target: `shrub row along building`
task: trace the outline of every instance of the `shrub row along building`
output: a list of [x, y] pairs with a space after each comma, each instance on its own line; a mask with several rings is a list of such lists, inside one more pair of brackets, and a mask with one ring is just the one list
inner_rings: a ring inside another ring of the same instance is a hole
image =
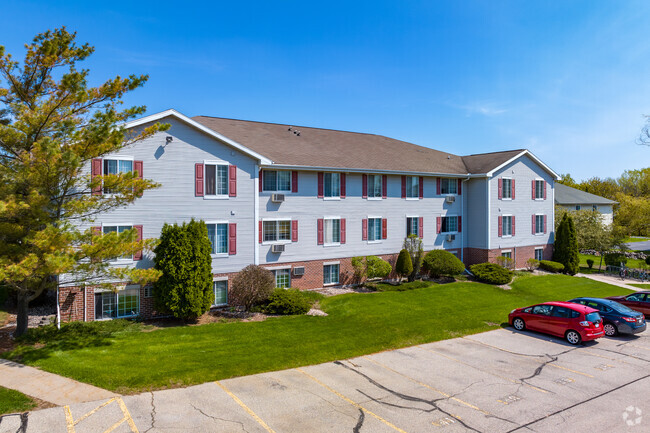
[[[172, 128], [91, 163], [93, 176], [134, 170], [163, 186], [146, 192], [133, 205], [98, 216], [93, 225], [98, 232], [122, 231], [133, 228], [144, 238], [159, 237], [163, 223], [180, 223], [195, 218], [206, 222], [212, 246], [215, 306], [228, 304], [228, 283], [239, 270], [252, 263], [273, 271], [277, 286], [306, 289], [350, 283], [353, 275], [351, 257], [377, 255], [393, 263], [407, 235], [414, 234], [422, 238], [425, 251], [440, 248], [452, 252], [467, 265], [490, 261], [501, 255], [513, 258], [516, 267], [523, 267], [529, 258], [550, 259], [552, 255], [554, 216], [554, 182], [559, 176], [526, 149], [460, 156], [377, 135], [201, 116], [189, 118], [172, 109], [128, 123], [125, 127], [137, 130], [157, 121], [169, 123]], [[117, 293], [77, 287], [61, 287], [59, 297], [62, 320], [92, 320], [139, 315], [146, 318], [154, 314], [151, 288], [128, 284]], [[116, 259], [114, 266], [152, 267], [153, 263], [150, 252]]]

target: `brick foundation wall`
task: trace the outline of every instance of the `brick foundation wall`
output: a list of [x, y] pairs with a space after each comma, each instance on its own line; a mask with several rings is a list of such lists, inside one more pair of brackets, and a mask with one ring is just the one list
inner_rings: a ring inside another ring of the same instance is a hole
[[527, 260], [535, 257], [535, 251], [538, 247], [543, 249], [543, 260], [551, 260], [553, 253], [553, 244], [543, 244], [541, 245], [526, 246], [498, 249], [494, 249], [464, 248], [464, 264], [469, 267], [474, 264], [489, 262], [495, 263], [497, 257], [501, 256], [503, 251], [511, 251], [511, 257], [515, 260], [515, 269], [525, 268]]

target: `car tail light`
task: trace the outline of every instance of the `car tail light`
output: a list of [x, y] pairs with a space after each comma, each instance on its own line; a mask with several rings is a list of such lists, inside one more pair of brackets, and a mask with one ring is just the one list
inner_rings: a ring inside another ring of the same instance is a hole
[[588, 327], [593, 324], [592, 323], [588, 321], [583, 321], [579, 322], [580, 325], [584, 327]]
[[636, 322], [637, 319], [634, 317], [623, 317], [625, 316], [622, 317], [625, 321], [630, 322]]

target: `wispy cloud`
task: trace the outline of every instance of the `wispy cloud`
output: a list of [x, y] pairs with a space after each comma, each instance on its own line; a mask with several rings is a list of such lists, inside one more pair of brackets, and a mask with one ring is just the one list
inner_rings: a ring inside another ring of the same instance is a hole
[[498, 116], [508, 111], [503, 105], [495, 102], [487, 101], [476, 101], [468, 104], [462, 105], [458, 105], [454, 106], [465, 111], [467, 116], [470, 117], [473, 115], [480, 115], [488, 117]]

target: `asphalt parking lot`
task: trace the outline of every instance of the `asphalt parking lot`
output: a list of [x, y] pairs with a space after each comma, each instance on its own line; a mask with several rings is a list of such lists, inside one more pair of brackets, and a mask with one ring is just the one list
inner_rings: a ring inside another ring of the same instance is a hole
[[0, 432], [61, 432], [65, 433], [108, 432], [374, 432], [497, 432], [650, 431], [650, 333], [629, 337], [603, 338], [576, 348], [559, 339], [531, 332], [500, 329], [495, 331], [320, 365], [237, 378], [180, 389], [167, 390], [34, 412], [22, 417], [18, 415], [5, 416], [0, 423]]

